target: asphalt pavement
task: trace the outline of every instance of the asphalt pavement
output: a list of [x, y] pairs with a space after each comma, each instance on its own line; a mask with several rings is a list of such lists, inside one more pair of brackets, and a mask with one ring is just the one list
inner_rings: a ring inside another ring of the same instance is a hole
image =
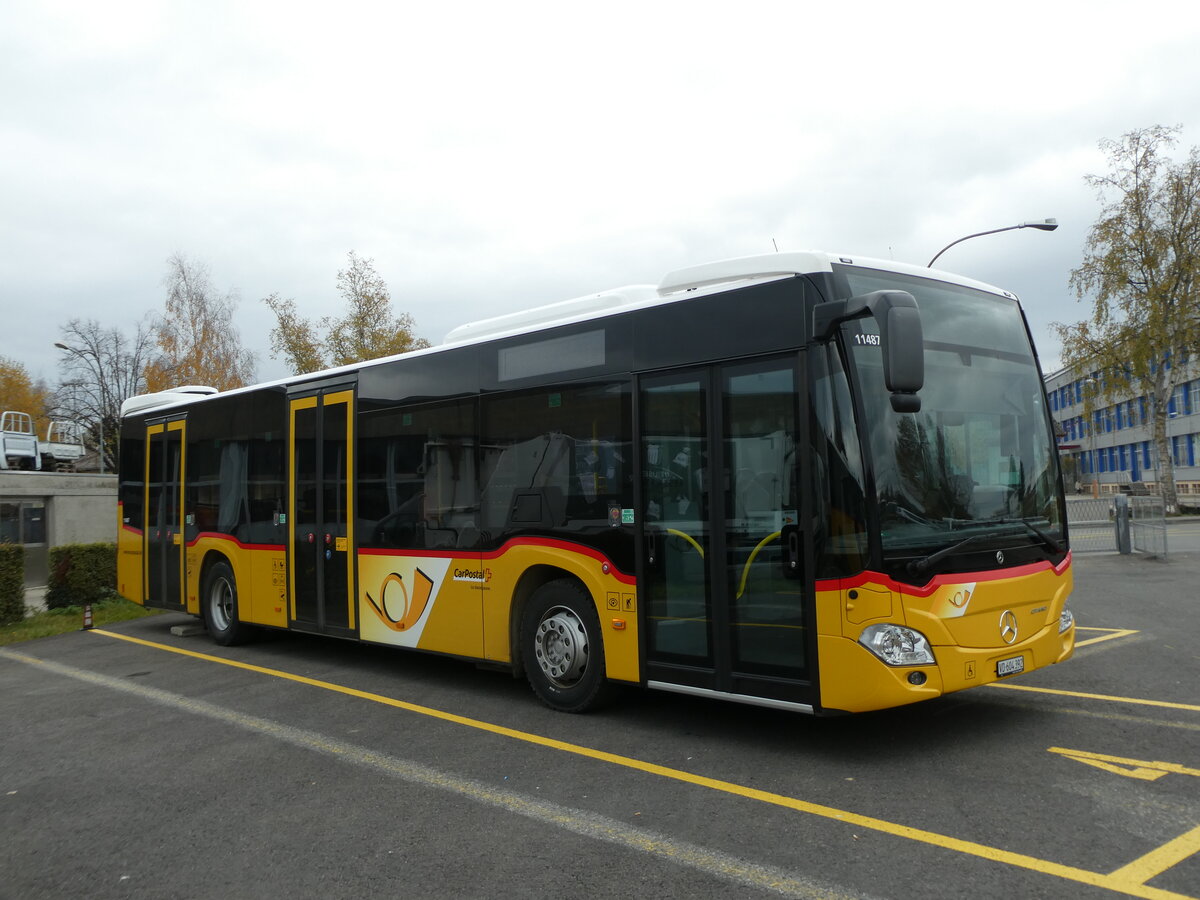
[[844, 719], [823, 719], [659, 693], [627, 692], [612, 708], [585, 717], [556, 714], [539, 706], [524, 683], [457, 661], [298, 635], [275, 634], [243, 647], [218, 648], [181, 615], [161, 615], [0, 649], [0, 898], [406, 897], [891, 897], [1200, 897], [1200, 552], [1173, 549], [1166, 561], [1113, 554], [1077, 554], [1074, 567], [1079, 649], [1068, 663], [912, 707]]

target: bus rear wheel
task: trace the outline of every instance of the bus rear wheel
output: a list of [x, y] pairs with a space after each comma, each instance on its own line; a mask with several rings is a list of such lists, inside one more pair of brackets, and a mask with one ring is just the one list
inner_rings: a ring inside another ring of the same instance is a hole
[[612, 687], [606, 680], [603, 644], [599, 622], [591, 598], [579, 583], [571, 579], [560, 579], [545, 584], [534, 592], [522, 618], [520, 632], [521, 649], [526, 676], [534, 692], [546, 706], [559, 711], [577, 713], [597, 707], [611, 697]]
[[206, 573], [202, 595], [202, 614], [207, 630], [218, 645], [229, 646], [244, 642], [251, 636], [252, 628], [239, 620], [237, 589], [234, 573], [228, 562], [220, 561], [213, 564]]

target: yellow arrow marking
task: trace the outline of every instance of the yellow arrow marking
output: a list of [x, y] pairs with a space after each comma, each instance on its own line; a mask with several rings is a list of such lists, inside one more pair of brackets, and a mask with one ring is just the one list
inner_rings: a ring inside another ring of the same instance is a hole
[[1200, 769], [1193, 769], [1178, 764], [1159, 761], [1142, 761], [1051, 746], [1048, 751], [1109, 772], [1141, 780], [1151, 781], [1156, 780], [1170, 773], [1200, 777]]

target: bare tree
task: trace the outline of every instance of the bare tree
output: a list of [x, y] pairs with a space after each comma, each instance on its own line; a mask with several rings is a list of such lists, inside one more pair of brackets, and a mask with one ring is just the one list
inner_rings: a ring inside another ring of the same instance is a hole
[[152, 331], [144, 322], [137, 325], [132, 338], [116, 328], [104, 328], [95, 320], [72, 319], [60, 329], [62, 340], [55, 345], [65, 352], [60, 362], [61, 380], [54, 399], [53, 413], [57, 417], [70, 419], [83, 425], [91, 435], [91, 443], [100, 449], [101, 470], [111, 469], [115, 463], [119, 435], [120, 407], [124, 399], [146, 391], [144, 373], [153, 352], [154, 341]]
[[240, 335], [233, 324], [233, 314], [239, 301], [234, 291], [221, 294], [212, 286], [207, 267], [177, 254], [168, 259], [168, 273], [164, 282], [168, 290], [164, 313], [153, 326], [160, 354], [150, 363], [146, 373], [148, 390], [156, 391], [185, 384], [203, 384], [223, 390], [247, 385], [254, 379], [254, 355], [242, 347]]

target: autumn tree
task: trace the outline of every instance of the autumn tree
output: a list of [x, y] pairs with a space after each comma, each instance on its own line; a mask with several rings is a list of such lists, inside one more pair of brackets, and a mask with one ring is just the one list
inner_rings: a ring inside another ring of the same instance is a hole
[[26, 413], [33, 418], [35, 429], [40, 438], [44, 438], [49, 421], [48, 414], [51, 401], [50, 393], [45, 385], [32, 379], [23, 365], [15, 360], [0, 356], [0, 412], [11, 411]]
[[239, 300], [234, 292], [219, 293], [210, 281], [208, 267], [177, 254], [168, 259], [168, 273], [164, 281], [167, 293], [164, 313], [155, 321], [154, 332], [159, 352], [146, 369], [147, 390], [154, 392], [185, 384], [207, 385], [223, 390], [244, 386], [254, 379], [254, 355], [242, 347], [240, 336], [233, 323], [233, 315]]
[[374, 269], [372, 260], [362, 258], [350, 251], [348, 268], [338, 272], [336, 286], [347, 308], [341, 317], [324, 317], [316, 324], [297, 315], [294, 301], [273, 294], [263, 300], [276, 315], [277, 325], [271, 332], [272, 357], [285, 359], [297, 374], [394, 355], [430, 346], [429, 342], [414, 335], [415, 321], [409, 313], [393, 314], [388, 286]]
[[137, 325], [131, 338], [116, 327], [104, 328], [95, 320], [72, 319], [60, 329], [61, 339], [56, 345], [64, 351], [60, 361], [60, 385], [54, 396], [53, 417], [79, 423], [89, 432], [89, 445], [102, 448], [101, 468], [111, 470], [115, 463], [118, 443], [121, 405], [123, 400], [146, 391], [144, 376], [153, 353], [154, 341], [152, 328], [144, 322]]
[[271, 330], [272, 357], [287, 359], [295, 374], [304, 374], [321, 370], [326, 367], [322, 343], [312, 323], [298, 316], [294, 300], [281, 298], [276, 292], [263, 300], [277, 317], [277, 327]]
[[1154, 126], [1129, 132], [1120, 138], [1099, 143], [1109, 160], [1109, 174], [1085, 176], [1104, 205], [1088, 236], [1082, 264], [1072, 272], [1070, 282], [1079, 298], [1092, 298], [1092, 318], [1073, 324], [1056, 323], [1065, 364], [1091, 377], [1092, 395], [1110, 401], [1123, 394], [1146, 397], [1165, 504], [1172, 510], [1178, 505], [1173, 460], [1167, 435], [1168, 403], [1176, 387], [1187, 378], [1188, 363], [1200, 345], [1200, 148], [1194, 147], [1177, 163], [1163, 155], [1176, 142], [1177, 128]]

